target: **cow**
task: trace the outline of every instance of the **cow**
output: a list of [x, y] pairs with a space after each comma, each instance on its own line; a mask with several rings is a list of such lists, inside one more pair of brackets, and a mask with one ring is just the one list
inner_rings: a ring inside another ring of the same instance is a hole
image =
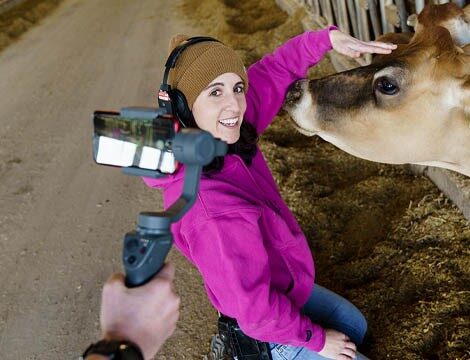
[[462, 9], [452, 3], [441, 5], [427, 5], [418, 16], [414, 34], [387, 34], [377, 40], [395, 42], [399, 45], [391, 54], [374, 56], [370, 65], [335, 74], [324, 78], [311, 80], [300, 80], [292, 84], [286, 96], [284, 107], [290, 115], [296, 128], [307, 136], [317, 135], [352, 155], [372, 161], [395, 164], [407, 163], [442, 167], [470, 176], [470, 46], [466, 46], [470, 41], [470, 5]]

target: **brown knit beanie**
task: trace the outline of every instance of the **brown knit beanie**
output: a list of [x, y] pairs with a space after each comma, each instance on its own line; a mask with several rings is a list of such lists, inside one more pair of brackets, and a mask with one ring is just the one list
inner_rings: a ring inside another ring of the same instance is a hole
[[[217, 41], [203, 41], [189, 46], [182, 51], [177, 60], [174, 68], [170, 70], [168, 82], [172, 89], [177, 89], [185, 95], [189, 107], [191, 110], [197, 96], [216, 78], [225, 73], [234, 73], [240, 76], [245, 86], [246, 92], [248, 85], [246, 70], [241, 59], [234, 50]], [[169, 49], [169, 54], [176, 47], [183, 44], [189, 37], [185, 35], [177, 34], [170, 40]]]

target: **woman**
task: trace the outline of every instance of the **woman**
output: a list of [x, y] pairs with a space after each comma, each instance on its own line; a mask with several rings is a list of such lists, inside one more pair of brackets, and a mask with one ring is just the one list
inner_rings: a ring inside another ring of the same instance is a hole
[[[314, 283], [314, 264], [305, 236], [281, 197], [274, 180], [256, 143], [257, 138], [271, 122], [281, 107], [287, 90], [291, 83], [306, 76], [308, 68], [316, 64], [332, 49], [355, 58], [362, 53], [390, 53], [394, 45], [377, 42], [363, 42], [342, 33], [333, 26], [316, 32], [306, 32], [288, 41], [272, 54], [264, 57], [246, 71], [241, 60], [233, 50], [216, 41], [204, 41], [188, 46], [179, 56], [169, 75], [169, 85], [184, 95], [188, 112], [179, 115], [183, 124], [205, 130], [230, 144], [228, 154], [206, 167], [201, 180], [197, 201], [190, 211], [172, 228], [176, 246], [201, 272], [210, 301], [218, 311], [236, 320], [244, 333], [253, 338], [270, 343], [273, 359], [356, 359], [356, 345], [362, 342], [367, 326], [366, 321], [360, 311], [345, 299]], [[169, 207], [180, 195], [183, 183], [184, 167], [175, 174], [163, 179], [144, 179], [149, 186], [163, 188], [165, 208]], [[187, 37], [175, 36], [170, 43], [170, 50], [183, 43]]]

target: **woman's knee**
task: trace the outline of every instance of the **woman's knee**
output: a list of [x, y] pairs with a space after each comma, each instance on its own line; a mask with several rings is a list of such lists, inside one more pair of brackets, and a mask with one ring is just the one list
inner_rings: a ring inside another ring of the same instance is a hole
[[346, 334], [357, 344], [362, 343], [367, 330], [367, 322], [364, 316], [358, 308], [345, 298], [322, 286], [316, 284], [310, 297], [303, 310], [305, 314], [311, 318], [311, 320], [321, 325], [326, 328], [331, 328]]
[[[333, 318], [331, 319], [335, 326], [334, 327], [336, 330], [344, 332], [347, 335], [357, 344], [361, 344], [364, 338], [367, 331], [368, 326], [366, 318], [358, 308], [347, 300], [346, 300], [340, 304], [335, 311]], [[337, 329], [338, 326], [341, 329]]]

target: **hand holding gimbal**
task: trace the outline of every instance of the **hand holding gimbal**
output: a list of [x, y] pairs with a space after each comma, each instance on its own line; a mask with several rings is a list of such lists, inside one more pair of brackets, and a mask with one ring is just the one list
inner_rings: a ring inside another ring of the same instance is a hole
[[180, 163], [185, 165], [184, 187], [181, 196], [164, 212], [143, 212], [139, 214], [137, 230], [127, 233], [124, 238], [123, 261], [126, 277], [126, 286], [133, 287], [145, 284], [161, 269], [173, 242], [173, 236], [171, 232], [171, 224], [179, 220], [190, 208], [196, 199], [202, 167], [208, 164], [217, 156], [223, 156], [227, 151], [227, 144], [212, 137], [210, 133], [196, 129], [184, 129], [180, 131], [177, 120], [162, 109], [129, 107], [117, 112], [96, 111], [93, 116], [94, 126], [93, 153], [95, 161], [100, 164], [124, 167], [122, 172], [132, 175], [157, 178], [167, 176], [176, 170]]

